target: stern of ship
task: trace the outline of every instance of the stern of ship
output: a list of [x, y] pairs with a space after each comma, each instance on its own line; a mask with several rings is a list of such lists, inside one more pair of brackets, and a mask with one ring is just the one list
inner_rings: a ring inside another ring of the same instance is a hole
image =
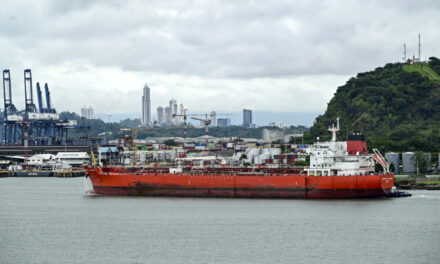
[[391, 192], [394, 185], [394, 174], [385, 174], [381, 176], [381, 186], [382, 190], [385, 195], [389, 195]]

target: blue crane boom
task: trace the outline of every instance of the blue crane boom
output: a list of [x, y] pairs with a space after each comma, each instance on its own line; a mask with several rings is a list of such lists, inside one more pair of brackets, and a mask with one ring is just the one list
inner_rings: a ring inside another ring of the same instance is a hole
[[37, 93], [38, 105], [39, 111], [40, 113], [44, 113], [45, 111], [44, 107], [43, 109], [42, 95], [39, 82], [36, 83]]
[[46, 108], [48, 113], [56, 113], [56, 110], [54, 109], [52, 109], [51, 102], [50, 92], [48, 86], [47, 82], [46, 84], [45, 82], [45, 88], [46, 102], [47, 108]]

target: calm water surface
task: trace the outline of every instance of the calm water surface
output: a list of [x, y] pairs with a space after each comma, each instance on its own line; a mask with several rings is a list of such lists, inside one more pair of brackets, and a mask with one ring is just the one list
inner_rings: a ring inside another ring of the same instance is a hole
[[172, 198], [126, 197], [107, 197], [86, 195], [82, 178], [65, 179], [55, 178], [0, 178], [0, 263], [400, 263], [440, 263], [440, 191], [412, 191], [413, 197], [408, 198], [368, 200], [292, 200]]

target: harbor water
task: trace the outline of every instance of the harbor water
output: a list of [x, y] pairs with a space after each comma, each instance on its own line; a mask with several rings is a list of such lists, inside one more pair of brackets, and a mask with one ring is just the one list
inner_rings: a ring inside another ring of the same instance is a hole
[[190, 198], [118, 197], [86, 195], [82, 178], [0, 178], [0, 263], [204, 263], [426, 263], [440, 263], [440, 191], [429, 191], [423, 190], [411, 191], [413, 197], [386, 199], [336, 200], [293, 200]]

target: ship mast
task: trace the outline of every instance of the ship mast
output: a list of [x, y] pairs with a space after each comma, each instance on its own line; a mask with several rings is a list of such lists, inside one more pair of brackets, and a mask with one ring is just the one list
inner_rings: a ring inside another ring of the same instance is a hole
[[337, 124], [336, 128], [334, 122], [331, 127], [328, 128], [329, 131], [332, 132], [332, 138], [331, 142], [336, 142], [336, 137], [337, 133], [340, 129], [339, 122], [339, 117], [337, 117]]

